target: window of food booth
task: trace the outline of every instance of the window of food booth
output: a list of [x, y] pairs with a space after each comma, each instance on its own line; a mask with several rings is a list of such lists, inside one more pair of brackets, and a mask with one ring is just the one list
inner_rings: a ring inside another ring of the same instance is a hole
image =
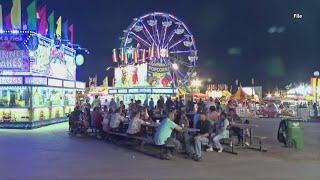
[[30, 98], [30, 87], [22, 86], [1, 86], [0, 89], [0, 107], [11, 107], [9, 108], [18, 107], [27, 107], [29, 106]]

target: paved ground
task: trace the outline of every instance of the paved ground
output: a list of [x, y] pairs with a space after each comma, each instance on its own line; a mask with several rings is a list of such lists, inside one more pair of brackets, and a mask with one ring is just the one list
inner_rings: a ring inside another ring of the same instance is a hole
[[178, 158], [172, 161], [167, 161], [161, 160], [111, 144], [104, 142], [87, 138], [69, 137], [67, 133], [67, 123], [60, 124], [33, 130], [0, 130], [0, 179], [95, 179], [228, 179], [263, 179], [267, 180], [274, 179], [285, 180], [289, 179], [320, 180], [320, 123], [305, 123], [305, 142], [306, 148], [302, 151], [291, 150], [284, 148], [275, 139], [279, 121], [274, 119], [260, 119], [253, 122], [260, 125], [256, 131], [256, 135], [268, 136], [267, 144], [268, 152], [264, 153], [247, 150], [243, 151], [241, 150], [237, 156], [226, 153], [219, 154], [214, 152], [205, 154], [204, 161], [199, 162]]

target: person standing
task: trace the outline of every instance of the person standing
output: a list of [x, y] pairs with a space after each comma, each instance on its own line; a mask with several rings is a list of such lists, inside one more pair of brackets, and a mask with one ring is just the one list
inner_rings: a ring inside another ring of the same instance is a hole
[[117, 104], [114, 99], [115, 98], [112, 98], [109, 105], [109, 108], [113, 110], [114, 112], [117, 108]]
[[317, 103], [313, 103], [314, 115], [316, 117], [318, 117], [318, 112]]
[[98, 109], [96, 108], [101, 108], [101, 102], [98, 95], [95, 95], [95, 99], [93, 100], [92, 105], [93, 110]]
[[148, 104], [149, 108], [149, 110], [153, 110], [154, 108], [154, 102], [152, 97], [149, 102], [149, 106]]

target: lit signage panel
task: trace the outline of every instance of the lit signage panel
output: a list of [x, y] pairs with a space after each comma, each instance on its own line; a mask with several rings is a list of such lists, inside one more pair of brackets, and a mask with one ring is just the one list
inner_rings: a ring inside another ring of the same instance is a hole
[[76, 88], [81, 89], [85, 89], [86, 88], [86, 84], [83, 82], [76, 82]]
[[0, 84], [5, 85], [11, 85], [15, 84], [19, 85], [23, 84], [23, 77], [0, 77]]
[[48, 86], [61, 87], [62, 87], [62, 80], [53, 79], [49, 78], [48, 81]]
[[25, 84], [34, 85], [47, 85], [47, 78], [45, 77], [25, 77]]
[[29, 54], [27, 50], [26, 45], [24, 45], [24, 43], [27, 37], [27, 34], [17, 34], [5, 33], [1, 33], [0, 36], [0, 69], [1, 71], [22, 72], [28, 72], [30, 68], [29, 67]]
[[63, 87], [72, 88], [76, 87], [75, 86], [75, 82], [73, 81], [63, 81]]

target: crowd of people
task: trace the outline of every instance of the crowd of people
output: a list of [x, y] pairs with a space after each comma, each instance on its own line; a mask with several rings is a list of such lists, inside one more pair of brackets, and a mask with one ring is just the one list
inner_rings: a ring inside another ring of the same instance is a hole
[[[242, 123], [242, 121], [236, 113], [235, 109], [230, 106], [222, 107], [219, 99], [209, 98], [207, 101], [200, 99], [196, 101], [190, 100], [186, 102], [180, 97], [173, 100], [169, 97], [165, 98], [161, 96], [155, 103], [153, 99], [143, 101], [131, 99], [130, 103], [126, 106], [121, 100], [118, 104], [114, 99], [102, 106], [98, 96], [97, 95], [91, 104], [88, 99], [80, 106], [76, 107], [74, 112], [70, 114], [73, 123], [85, 127], [93, 127], [99, 131], [99, 137], [106, 135], [110, 131], [118, 131], [120, 124], [128, 124], [126, 131], [127, 135], [134, 135], [138, 136], [143, 135], [140, 127], [144, 124], [156, 123], [157, 127], [152, 137], [154, 144], [173, 147], [163, 154], [163, 158], [169, 159], [183, 148], [186, 152], [185, 156], [200, 162], [202, 158], [202, 151], [205, 150], [209, 152], [215, 149], [219, 152], [223, 152], [223, 148], [219, 141], [224, 138], [229, 138], [229, 133], [238, 137], [238, 144], [243, 140], [243, 133], [241, 129], [229, 125], [236, 123]], [[192, 133], [187, 130], [191, 128], [198, 130]]]

